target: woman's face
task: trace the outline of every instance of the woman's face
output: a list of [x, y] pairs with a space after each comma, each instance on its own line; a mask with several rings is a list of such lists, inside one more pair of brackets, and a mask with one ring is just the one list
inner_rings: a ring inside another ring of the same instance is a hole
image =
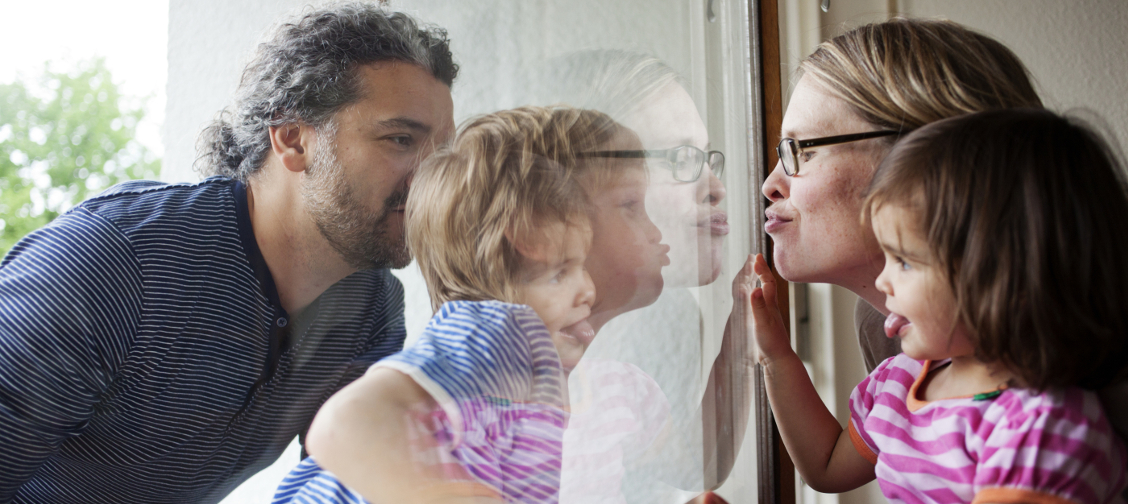
[[[706, 167], [697, 182], [677, 182], [663, 160], [651, 160], [649, 185], [646, 195], [646, 207], [662, 234], [664, 243], [669, 244], [671, 265], [663, 270], [666, 286], [684, 287], [709, 284], [719, 277], [722, 265], [723, 241], [729, 230], [726, 212], [719, 206], [725, 195], [724, 184]], [[678, 83], [670, 83], [633, 111], [622, 118], [622, 124], [637, 133], [645, 150], [664, 150], [687, 144], [708, 152], [709, 140], [706, 128], [691, 97]]]
[[[863, 195], [879, 162], [888, 151], [887, 143], [881, 139], [869, 139], [856, 142], [808, 149], [800, 155], [798, 175], [788, 177], [778, 165], [764, 182], [761, 192], [772, 202], [766, 213], [766, 230], [773, 240], [774, 263], [781, 275], [789, 281], [834, 283], [848, 287], [867, 285], [871, 288], [882, 267], [882, 254], [870, 227], [862, 224], [860, 214]], [[801, 140], [878, 130], [852, 112], [844, 101], [827, 93], [811, 77], [803, 77], [796, 86], [782, 123], [782, 137]]]

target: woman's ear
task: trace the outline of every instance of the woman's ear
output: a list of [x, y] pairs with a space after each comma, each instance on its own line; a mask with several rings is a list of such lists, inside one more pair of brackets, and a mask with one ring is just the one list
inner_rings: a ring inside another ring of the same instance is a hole
[[316, 139], [316, 133], [313, 127], [299, 123], [289, 123], [278, 126], [269, 127], [269, 135], [272, 151], [290, 172], [303, 172], [312, 161], [312, 146]]

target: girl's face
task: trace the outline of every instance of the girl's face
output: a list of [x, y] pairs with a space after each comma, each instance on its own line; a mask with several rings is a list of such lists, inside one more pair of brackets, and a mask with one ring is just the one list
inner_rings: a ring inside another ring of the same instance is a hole
[[[646, 195], [646, 204], [652, 218], [670, 247], [671, 266], [663, 270], [666, 286], [697, 286], [712, 283], [719, 276], [723, 263], [723, 241], [729, 230], [727, 215], [720, 205], [726, 194], [724, 184], [706, 166], [696, 182], [680, 182], [674, 179], [664, 160], [650, 160], [650, 185]], [[707, 152], [709, 148], [708, 132], [691, 97], [678, 83], [670, 83], [643, 104], [622, 118], [622, 123], [637, 134], [645, 150], [662, 150], [689, 145]]]
[[598, 319], [597, 328], [609, 319], [622, 313], [649, 305], [657, 299], [663, 288], [662, 267], [671, 263], [667, 254], [671, 247], [661, 243], [662, 234], [648, 216], [645, 201], [647, 186], [647, 174], [640, 162], [631, 160], [613, 161], [615, 174], [605, 186], [588, 188], [592, 211], [592, 246], [585, 265], [596, 282], [596, 299], [592, 309]]
[[[781, 166], [777, 166], [763, 184], [762, 193], [772, 202], [766, 213], [765, 231], [773, 238], [774, 263], [782, 276], [789, 281], [834, 283], [851, 288], [855, 285], [871, 285], [880, 268], [880, 250], [869, 227], [862, 225], [859, 218], [863, 194], [878, 164], [888, 151], [886, 145], [878, 138], [849, 143], [811, 148], [800, 154], [798, 175], [786, 176]], [[851, 112], [844, 101], [828, 94], [810, 76], [801, 78], [795, 89], [782, 124], [782, 137], [802, 140], [878, 130]]]
[[887, 336], [901, 338], [902, 352], [915, 359], [939, 359], [974, 355], [974, 348], [965, 325], [958, 321], [955, 297], [943, 273], [944, 268], [933, 260], [927, 244], [913, 220], [913, 211], [897, 205], [884, 205], [872, 217], [872, 228], [885, 257], [884, 267], [876, 282], [877, 288], [886, 295], [886, 307], [890, 312], [885, 325]]
[[518, 291], [523, 303], [533, 308], [549, 330], [565, 370], [574, 367], [594, 337], [594, 331], [588, 321], [595, 298], [594, 284], [584, 266], [592, 236], [590, 226], [565, 226], [562, 222], [544, 229], [545, 237], [533, 249], [523, 252], [525, 256], [525, 280]]

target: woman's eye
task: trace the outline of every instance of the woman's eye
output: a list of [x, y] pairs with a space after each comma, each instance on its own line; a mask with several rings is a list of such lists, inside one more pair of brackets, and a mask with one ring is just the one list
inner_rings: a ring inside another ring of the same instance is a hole
[[799, 159], [800, 157], [801, 162], [808, 162], [816, 153], [812, 151], [804, 151], [799, 154]]

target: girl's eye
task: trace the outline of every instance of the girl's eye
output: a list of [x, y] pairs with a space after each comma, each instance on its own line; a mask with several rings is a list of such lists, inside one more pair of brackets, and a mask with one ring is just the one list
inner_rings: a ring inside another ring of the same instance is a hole
[[910, 265], [900, 257], [896, 257], [895, 259], [900, 266], [901, 271], [908, 271], [912, 269], [911, 265]]

